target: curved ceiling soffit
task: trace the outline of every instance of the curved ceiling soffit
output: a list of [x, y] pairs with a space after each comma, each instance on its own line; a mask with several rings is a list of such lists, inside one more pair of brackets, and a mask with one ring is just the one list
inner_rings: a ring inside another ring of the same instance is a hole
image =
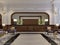
[[11, 19], [13, 15], [16, 14], [24, 14], [22, 13], [26, 14], [29, 13], [27, 14], [31, 13], [35, 14], [33, 13], [37, 14], [35, 13], [40, 14], [41, 13], [42, 14], [43, 13], [47, 15], [50, 21], [50, 17], [49, 13], [45, 12], [13, 12], [11, 15]]
[[43, 13], [49, 16], [49, 13], [47, 12], [13, 12], [12, 11], [11, 16], [15, 14], [21, 14], [26, 13], [24, 14], [31, 13], [35, 13], [40, 14], [41, 13], [42, 14]]

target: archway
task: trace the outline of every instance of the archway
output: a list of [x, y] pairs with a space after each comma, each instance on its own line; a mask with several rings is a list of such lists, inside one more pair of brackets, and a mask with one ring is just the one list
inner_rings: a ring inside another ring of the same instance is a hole
[[[11, 17], [11, 25], [16, 26], [17, 31], [22, 32], [40, 32], [45, 31], [46, 27], [46, 25], [49, 25], [49, 21], [50, 21], [49, 15], [45, 12], [16, 12], [12, 14]], [[17, 23], [18, 21], [19, 18], [19, 23]], [[45, 21], [46, 21], [46, 22], [45, 23]]]
[[[21, 24], [24, 25], [22, 24], [22, 21], [20, 21], [20, 19], [25, 21], [24, 19], [21, 18], [24, 18], [27, 19], [27, 18], [32, 18], [33, 19], [34, 17], [37, 18], [39, 20], [40, 19], [40, 22], [38, 21], [38, 23], [39, 25], [49, 25], [50, 22], [50, 17], [49, 17], [49, 14], [47, 14], [46, 12], [15, 12], [11, 15], [11, 24], [14, 25], [16, 22], [14, 23], [14, 19], [17, 19], [16, 21], [19, 22], [19, 24], [18, 25], [21, 25]], [[19, 21], [17, 21], [17, 20], [19, 20]], [[14, 17], [16, 17], [14, 18]], [[18, 19], [17, 18], [18, 17]], [[43, 19], [43, 18], [45, 18]], [[26, 20], [27, 21], [27, 20]], [[20, 22], [19, 22], [20, 21]], [[21, 23], [21, 24], [20, 23]], [[30, 24], [30, 23], [29, 23]], [[17, 25], [17, 24], [16, 24]]]

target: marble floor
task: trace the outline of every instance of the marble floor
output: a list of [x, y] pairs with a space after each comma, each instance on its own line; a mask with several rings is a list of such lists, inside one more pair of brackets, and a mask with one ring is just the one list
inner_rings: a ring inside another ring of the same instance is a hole
[[52, 45], [40, 34], [20, 34], [20, 36], [10, 45]]
[[11, 35], [10, 33], [8, 34], [3, 35], [5, 36], [0, 37], [0, 45], [4, 45], [10, 38], [14, 36], [15, 35]]
[[60, 45], [60, 34], [56, 35], [56, 39], [53, 34], [54, 33], [50, 33], [48, 36], [47, 34], [45, 35], [51, 38], [51, 40], [52, 40], [58, 44], [56, 45]]
[[[60, 34], [58, 34], [56, 39], [54, 39], [54, 37], [52, 33], [48, 35], [45, 33], [47, 32], [17, 32], [21, 34], [10, 44], [13, 45], [52, 45], [39, 33], [42, 33], [51, 38], [53, 41], [57, 43], [57, 45], [60, 45]], [[5, 42], [10, 39], [13, 35], [9, 34], [7, 34], [2, 37], [0, 37], [0, 45], [4, 45]], [[1, 40], [2, 40], [2, 41], [1, 42]]]

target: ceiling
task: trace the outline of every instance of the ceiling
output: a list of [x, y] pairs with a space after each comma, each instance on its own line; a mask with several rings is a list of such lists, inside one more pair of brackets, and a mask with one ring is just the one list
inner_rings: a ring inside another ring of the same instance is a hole
[[[52, 1], [53, 0], [0, 0], [0, 3], [5, 3], [9, 4], [18, 3], [48, 3]], [[60, 0], [54, 0], [55, 2], [60, 3]]]
[[[0, 8], [6, 7], [7, 8], [11, 8], [18, 9], [16, 8], [21, 9], [25, 8], [24, 9], [28, 8], [31, 9], [35, 8], [42, 9], [50, 9], [51, 7], [51, 0], [0, 0]], [[59, 2], [60, 4], [60, 1], [59, 0], [55, 0], [55, 2]]]
[[50, 0], [0, 0], [0, 2], [1, 2], [5, 3], [3, 2], [10, 3], [19, 3], [30, 2], [39, 2], [37, 3], [42, 2], [48, 2]]

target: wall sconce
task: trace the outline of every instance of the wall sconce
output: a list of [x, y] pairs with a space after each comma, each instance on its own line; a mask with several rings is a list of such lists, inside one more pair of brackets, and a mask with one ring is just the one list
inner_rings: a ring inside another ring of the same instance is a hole
[[59, 26], [59, 24], [56, 24], [56, 26]]
[[14, 25], [18, 24], [17, 23], [17, 19], [13, 19]]
[[59, 24], [56, 24], [56, 27], [58, 31]]
[[3, 28], [4, 31], [5, 29], [6, 24], [2, 24]]
[[48, 19], [43, 20], [46, 22], [48, 22]]
[[2, 24], [3, 27], [7, 25], [3, 24]]
[[48, 25], [48, 19], [43, 20], [45, 21], [45, 25]]
[[17, 22], [17, 19], [13, 19], [14, 22]]

